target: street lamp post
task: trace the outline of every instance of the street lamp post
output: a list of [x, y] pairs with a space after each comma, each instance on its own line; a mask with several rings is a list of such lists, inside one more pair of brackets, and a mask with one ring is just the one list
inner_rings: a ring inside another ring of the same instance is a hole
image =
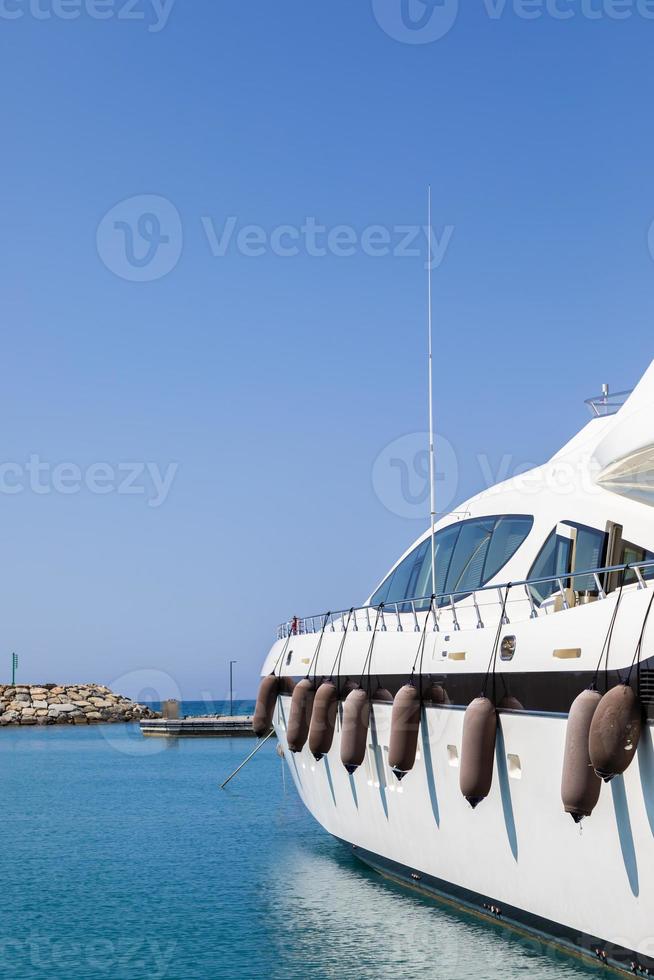
[[230, 716], [234, 715], [233, 714], [233, 665], [238, 662], [235, 660], [230, 660]]

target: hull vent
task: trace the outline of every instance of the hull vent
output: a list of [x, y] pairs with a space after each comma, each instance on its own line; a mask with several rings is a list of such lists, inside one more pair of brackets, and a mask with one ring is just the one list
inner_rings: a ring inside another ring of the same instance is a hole
[[654, 706], [654, 670], [648, 669], [640, 671], [640, 695], [642, 703], [649, 706]]

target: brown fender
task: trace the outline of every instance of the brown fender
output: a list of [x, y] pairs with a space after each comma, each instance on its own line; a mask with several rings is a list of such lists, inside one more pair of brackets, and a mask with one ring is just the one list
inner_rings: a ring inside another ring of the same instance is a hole
[[279, 677], [280, 682], [279, 693], [281, 695], [286, 695], [291, 696], [295, 688], [295, 682], [292, 677], [289, 676]]
[[511, 695], [505, 695], [500, 702], [498, 706], [500, 710], [524, 710], [524, 706], [518, 699]]
[[435, 682], [431, 687], [430, 696], [431, 703], [435, 705], [450, 705], [451, 701], [444, 685]]
[[602, 698], [592, 720], [589, 737], [589, 752], [592, 765], [598, 776], [608, 782], [616, 776], [624, 773], [635, 757], [642, 729], [643, 713], [642, 706], [631, 687], [621, 684], [607, 692]]
[[464, 718], [461, 755], [460, 786], [462, 794], [474, 809], [489, 795], [492, 784], [497, 726], [497, 713], [494, 705], [487, 697], [483, 696], [473, 700], [466, 710]]
[[348, 679], [343, 683], [337, 682], [340, 700], [345, 701], [347, 697], [353, 690], [357, 690], [360, 686], [358, 682]]
[[309, 731], [309, 748], [316, 761], [320, 761], [330, 750], [333, 742], [338, 706], [338, 694], [336, 685], [331, 681], [325, 681], [318, 689], [314, 701]]
[[343, 705], [343, 712], [341, 742], [341, 761], [351, 776], [364, 761], [367, 745], [370, 710], [370, 700], [367, 692], [361, 688], [357, 688], [349, 693]]
[[274, 712], [280, 688], [280, 678], [272, 674], [263, 678], [259, 687], [252, 725], [254, 733], [259, 737], [267, 736], [271, 730]]
[[307, 741], [315, 694], [315, 683], [306, 677], [295, 686], [292, 696], [287, 729], [287, 741], [289, 749], [294, 753], [300, 753]]
[[585, 690], [576, 698], [571, 707], [567, 724], [562, 780], [561, 794], [565, 812], [570, 814], [576, 823], [580, 823], [583, 818], [591, 815], [599, 800], [601, 785], [601, 781], [595, 773], [591, 764], [589, 752], [589, 735], [593, 718], [601, 701], [599, 692], [592, 690]]
[[415, 763], [421, 714], [421, 699], [419, 689], [410, 683], [400, 689], [394, 699], [392, 712], [388, 764], [398, 780], [402, 780], [407, 773], [412, 770]]

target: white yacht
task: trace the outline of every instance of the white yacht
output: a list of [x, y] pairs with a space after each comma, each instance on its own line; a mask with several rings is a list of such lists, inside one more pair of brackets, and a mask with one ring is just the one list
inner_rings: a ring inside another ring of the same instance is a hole
[[[594, 417], [547, 464], [476, 495], [413, 543], [362, 605], [284, 623], [263, 666], [263, 679], [274, 674], [275, 699], [269, 715], [302, 801], [322, 827], [383, 875], [555, 949], [635, 975], [654, 971], [654, 616], [647, 625], [654, 587], [654, 363], [631, 393], [588, 400]], [[599, 780], [597, 763], [583, 760], [587, 741], [570, 746], [569, 713], [579, 694], [590, 689], [600, 699], [619, 686], [637, 699], [642, 727], [622, 748], [631, 756], [609, 782]], [[463, 767], [479, 765], [485, 747], [465, 745], [464, 726], [468, 708], [481, 697], [492, 704], [493, 741], [487, 789], [465, 794]], [[392, 756], [394, 703], [407, 684], [417, 687], [419, 704], [416, 743], [408, 765], [398, 765]], [[321, 685], [334, 683], [338, 698], [327, 752], [312, 752], [307, 734]], [[360, 764], [344, 765], [345, 698], [355, 689], [367, 704]], [[578, 778], [596, 780], [587, 810], [561, 798], [566, 751], [582, 763]], [[289, 748], [289, 721], [294, 710], [307, 711], [304, 729]], [[312, 693], [292, 705], [301, 680]]]

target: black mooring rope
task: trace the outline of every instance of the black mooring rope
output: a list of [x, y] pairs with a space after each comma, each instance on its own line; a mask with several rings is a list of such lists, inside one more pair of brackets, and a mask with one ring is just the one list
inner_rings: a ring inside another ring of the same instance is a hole
[[608, 667], [610, 651], [616, 621], [623, 595], [626, 576], [629, 565], [626, 565], [622, 571], [618, 596], [598, 663], [594, 679], [590, 690], [596, 690], [602, 663], [605, 654], [606, 654], [605, 667], [605, 687], [608, 687]]
[[638, 666], [638, 686], [640, 695], [640, 671], [642, 650], [646, 628], [651, 611], [654, 604], [654, 593], [650, 600], [644, 619], [639, 639], [634, 656], [625, 683], [628, 687], [631, 681], [632, 673], [637, 660]]
[[314, 654], [308, 668], [305, 679], [309, 679], [312, 667], [316, 665], [314, 676], [314, 684], [317, 676], [317, 660], [324, 636], [331, 612], [327, 612], [324, 617], [323, 625]]
[[338, 691], [340, 696], [340, 671], [344, 647], [350, 623], [350, 621], [354, 611], [354, 606], [349, 611], [344, 630], [329, 677], [332, 682], [338, 665], [339, 676]]
[[292, 634], [289, 632], [286, 641], [276, 662], [271, 673], [275, 676], [277, 669], [281, 666], [281, 662], [288, 648]]
[[421, 702], [423, 695], [423, 686], [422, 673], [424, 657], [424, 653], [426, 644], [427, 626], [433, 609], [436, 596], [432, 594], [425, 619], [411, 673], [410, 683], [415, 687], [415, 679], [416, 667], [418, 664], [418, 660], [420, 660], [419, 671], [419, 691]]
[[493, 695], [495, 700], [495, 678], [497, 655], [499, 648], [501, 633], [503, 629], [508, 598], [512, 583], [508, 583], [506, 587], [502, 605], [500, 617], [495, 639], [483, 685], [482, 692], [483, 697], [487, 696], [488, 681], [492, 670], [493, 678]]
[[359, 686], [363, 689], [363, 679], [366, 672], [366, 667], [368, 667], [368, 674], [367, 689], [369, 697], [371, 696], [371, 686], [370, 679], [372, 663], [372, 657], [376, 636], [377, 626], [385, 604], [381, 603], [377, 608], [377, 612], [373, 628], [372, 636], [366, 656], [363, 663]]

